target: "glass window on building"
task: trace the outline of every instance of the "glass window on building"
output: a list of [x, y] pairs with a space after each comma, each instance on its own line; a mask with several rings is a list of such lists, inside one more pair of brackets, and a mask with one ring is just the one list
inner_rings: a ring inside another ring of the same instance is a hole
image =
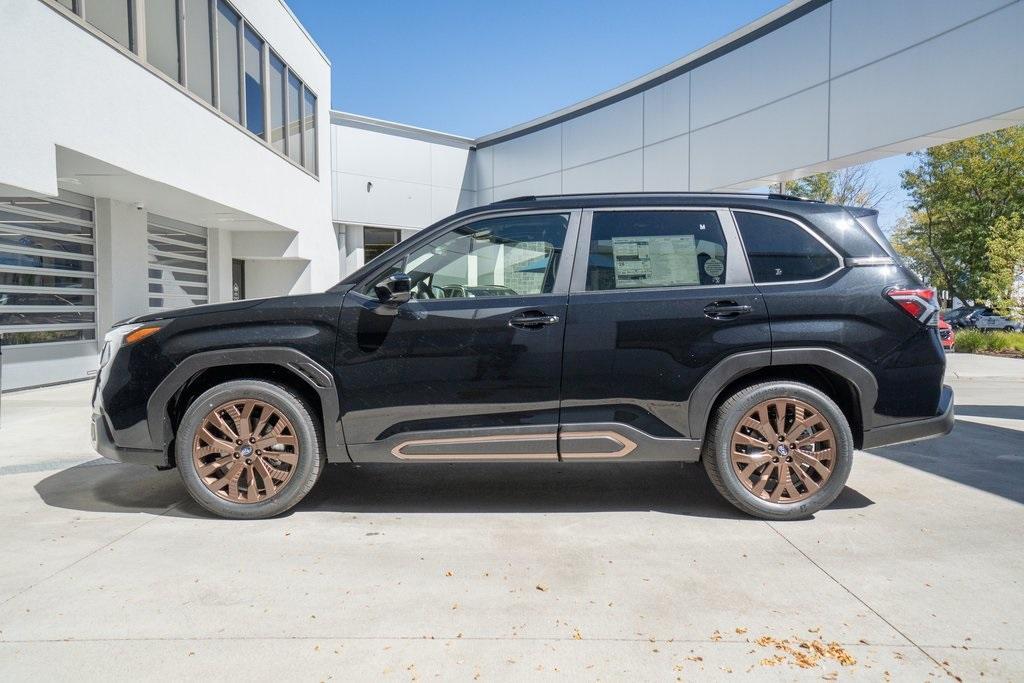
[[95, 264], [92, 199], [76, 195], [76, 200], [48, 200], [25, 197], [0, 197], [0, 329], [4, 345], [19, 345], [94, 340], [96, 335]]
[[288, 113], [288, 129], [287, 142], [288, 156], [297, 163], [302, 164], [301, 137], [301, 100], [302, 82], [289, 72], [287, 85]]
[[400, 230], [370, 227], [363, 227], [364, 247], [364, 263], [369, 261], [383, 253], [401, 241], [401, 234]]
[[85, 8], [85, 17], [86, 21], [120, 44], [129, 49], [133, 49], [131, 31], [131, 0], [90, 0]]
[[213, 103], [212, 59], [211, 40], [210, 11], [208, 0], [182, 0], [184, 13], [184, 43], [187, 54], [186, 83], [189, 90], [210, 104]]
[[179, 65], [178, 4], [177, 0], [146, 0], [145, 9], [145, 25], [146, 37], [145, 46], [146, 58], [149, 63], [160, 70], [175, 81], [179, 81]]
[[285, 65], [272, 51], [269, 56], [269, 65], [270, 71], [269, 75], [270, 129], [270, 142], [274, 149], [281, 153], [285, 153], [285, 122], [286, 118], [285, 101]]
[[77, 12], [77, 8], [75, 6], [75, 0], [58, 0], [59, 3], [67, 8], [73, 12]]
[[218, 80], [219, 84], [218, 95], [218, 104], [221, 111], [227, 116], [237, 122], [241, 122], [241, 97], [238, 46], [240, 17], [232, 8], [220, 0], [217, 5]]
[[712, 211], [613, 211], [595, 212], [592, 222], [586, 286], [588, 291], [661, 287], [678, 287], [725, 284], [726, 280], [727, 246], [716, 212]]
[[317, 97], [304, 87], [303, 114], [303, 165], [311, 173], [316, 173], [316, 146], [317, 142], [316, 119], [316, 109]]
[[265, 123], [263, 85], [263, 52], [264, 42], [246, 25], [244, 43], [243, 47], [245, 82], [245, 110], [246, 114], [245, 123], [249, 131], [263, 138], [265, 131]]

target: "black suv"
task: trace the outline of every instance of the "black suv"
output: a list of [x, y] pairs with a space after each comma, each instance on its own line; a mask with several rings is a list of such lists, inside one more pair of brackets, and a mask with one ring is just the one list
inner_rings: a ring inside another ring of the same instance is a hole
[[610, 194], [517, 198], [457, 213], [387, 251], [325, 293], [218, 304], [136, 317], [108, 333], [94, 395], [94, 443], [100, 454], [119, 460], [178, 468], [189, 492], [203, 507], [229, 518], [264, 518], [292, 508], [311, 489], [327, 462], [586, 461], [700, 461], [724, 498], [751, 515], [777, 520], [808, 516], [836, 499], [849, 476], [854, 450], [945, 434], [953, 425], [952, 391], [942, 384], [945, 360], [936, 329], [935, 295], [901, 265], [869, 211], [774, 196], [710, 194]]

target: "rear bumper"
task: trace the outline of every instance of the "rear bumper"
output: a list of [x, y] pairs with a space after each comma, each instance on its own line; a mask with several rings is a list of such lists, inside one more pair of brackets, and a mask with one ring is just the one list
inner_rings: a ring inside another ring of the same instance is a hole
[[167, 456], [163, 451], [120, 447], [114, 441], [107, 426], [105, 418], [102, 412], [93, 412], [91, 430], [92, 446], [99, 454], [110, 459], [122, 462], [149, 465], [166, 468], [169, 464]]
[[940, 397], [938, 413], [934, 417], [921, 420], [916, 420], [875, 428], [864, 433], [863, 444], [864, 449], [937, 437], [945, 435], [952, 431], [955, 419], [952, 387], [944, 384]]

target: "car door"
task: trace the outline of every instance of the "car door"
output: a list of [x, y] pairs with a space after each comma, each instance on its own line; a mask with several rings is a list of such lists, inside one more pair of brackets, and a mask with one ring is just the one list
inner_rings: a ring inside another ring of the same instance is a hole
[[583, 214], [569, 299], [563, 366], [560, 450], [562, 458], [696, 459], [700, 443], [688, 421], [688, 401], [701, 380], [724, 358], [747, 350], [770, 354], [769, 321], [763, 300], [752, 282], [729, 211], [712, 208], [634, 208], [626, 209], [596, 209]]
[[[343, 406], [343, 429], [353, 460], [514, 460], [557, 459], [558, 406], [564, 324], [571, 263], [579, 222], [579, 211], [550, 211], [495, 215], [464, 220], [439, 233], [415, 242], [347, 294], [343, 303], [336, 363]], [[404, 271], [410, 276], [413, 299], [399, 306], [381, 302], [374, 294], [374, 285], [387, 275]]]

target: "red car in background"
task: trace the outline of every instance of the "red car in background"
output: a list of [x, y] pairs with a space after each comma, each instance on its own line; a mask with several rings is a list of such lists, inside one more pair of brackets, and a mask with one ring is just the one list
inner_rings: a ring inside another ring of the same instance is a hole
[[938, 330], [941, 344], [944, 350], [949, 351], [953, 351], [955, 342], [955, 333], [951, 325], [939, 315]]

